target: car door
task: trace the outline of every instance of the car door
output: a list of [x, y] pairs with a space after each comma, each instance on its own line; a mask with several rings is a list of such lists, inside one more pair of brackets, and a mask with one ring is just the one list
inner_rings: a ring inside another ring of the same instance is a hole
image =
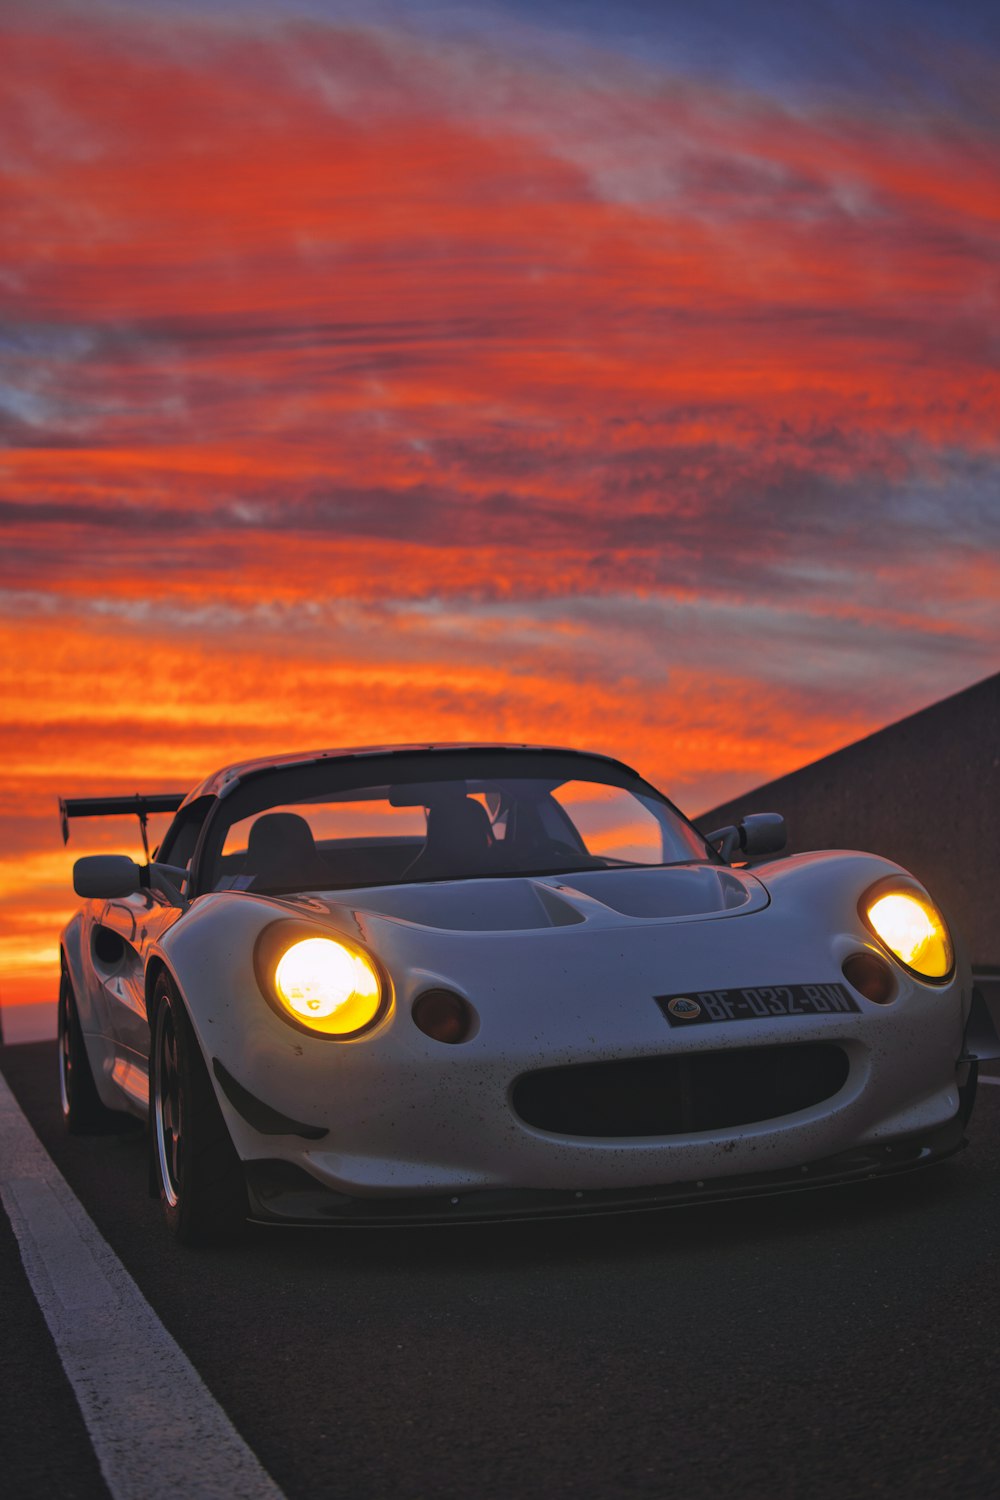
[[[95, 969], [101, 982], [111, 1039], [113, 1080], [134, 1100], [144, 1103], [148, 1093], [148, 1064], [150, 1037], [146, 1007], [145, 973], [150, 953], [169, 928], [182, 917], [184, 909], [158, 888], [144, 888], [127, 896], [111, 899], [105, 904], [95, 945]], [[212, 800], [205, 798], [180, 810], [155, 857], [164, 863], [188, 868], [201, 827]]]
[[181, 908], [171, 903], [157, 891], [143, 890], [126, 897], [109, 900], [103, 913], [99, 946], [105, 962], [98, 956], [95, 965], [105, 969], [101, 977], [112, 1042], [112, 1078], [134, 1100], [144, 1101], [147, 1088], [147, 1066], [150, 1043], [145, 1000], [145, 970], [149, 949], [181, 915]]

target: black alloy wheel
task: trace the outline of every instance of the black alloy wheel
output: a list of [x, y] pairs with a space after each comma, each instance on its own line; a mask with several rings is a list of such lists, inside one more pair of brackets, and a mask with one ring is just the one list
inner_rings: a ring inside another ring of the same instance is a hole
[[176, 1208], [180, 1201], [181, 1183], [180, 1167], [181, 1121], [181, 1103], [177, 1053], [177, 1039], [173, 1007], [164, 1003], [157, 1011], [158, 1020], [155, 1061], [156, 1078], [155, 1126], [157, 1151], [162, 1197], [169, 1208]]
[[225, 1243], [237, 1238], [247, 1218], [248, 1204], [242, 1168], [221, 1113], [201, 1050], [183, 1003], [171, 979], [165, 973], [158, 979], [154, 996], [153, 1043], [150, 1064], [150, 1145], [153, 1175], [169, 1229], [179, 1242], [193, 1246]]

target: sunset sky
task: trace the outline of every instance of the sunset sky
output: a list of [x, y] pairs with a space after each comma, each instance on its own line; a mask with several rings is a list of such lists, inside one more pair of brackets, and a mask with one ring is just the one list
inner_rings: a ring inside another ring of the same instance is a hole
[[0, 1002], [53, 999], [59, 929], [73, 907], [71, 859], [99, 847], [137, 850], [131, 825], [78, 826], [62, 850], [56, 795], [185, 788], [217, 765], [263, 751], [428, 738], [526, 740], [601, 749], [629, 761], [694, 814], [988, 675], [1000, 660], [1000, 9], [953, 0], [833, 0], [811, 5], [743, 0], [427, 0], [191, 0], [0, 4], [0, 571], [3, 650]]

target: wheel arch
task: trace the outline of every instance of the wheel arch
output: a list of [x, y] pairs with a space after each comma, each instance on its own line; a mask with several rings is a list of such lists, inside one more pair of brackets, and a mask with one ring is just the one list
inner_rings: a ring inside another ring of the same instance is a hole
[[183, 998], [180, 984], [167, 962], [160, 954], [153, 954], [147, 965], [144, 978], [145, 988], [145, 1001], [147, 1017], [150, 1032], [151, 1044], [155, 1021], [156, 999], [156, 988], [161, 975], [166, 974], [170, 978], [178, 992]]
[[83, 923], [81, 914], [77, 913], [60, 934], [60, 983], [65, 975], [71, 984], [84, 1036], [99, 1029], [95, 1012], [91, 1000], [84, 961]]
[[157, 1005], [156, 992], [159, 981], [164, 975], [169, 979], [179, 1000], [203, 1058], [211, 1071], [210, 1062], [199, 1027], [196, 1023], [191, 1005], [185, 992], [185, 988], [174, 967], [162, 952], [158, 951], [151, 955], [145, 971], [145, 1001], [150, 1037], [150, 1047], [152, 1051]]
[[160, 1197], [158, 1172], [156, 1157], [155, 1125], [153, 1111], [153, 1085], [154, 1049], [157, 983], [162, 974], [169, 974], [176, 986], [176, 980], [163, 957], [155, 953], [147, 964], [144, 977], [146, 1013], [149, 1033], [148, 1084], [149, 1082], [147, 1124], [147, 1189], [149, 1197], [156, 1199]]
[[172, 984], [183, 1006], [186, 1015], [198, 1039], [203, 1052], [200, 1029], [196, 1024], [193, 1010], [186, 991], [185, 985], [178, 972], [178, 966], [160, 947], [151, 953], [147, 963], [145, 973], [145, 1000], [147, 1015], [151, 1036], [155, 1017], [157, 984], [162, 976], [166, 975]]
[[[172, 965], [163, 953], [155, 952], [148, 961], [145, 974], [145, 1000], [150, 1039], [149, 1070], [149, 1107], [148, 1124], [153, 1135], [153, 1079], [157, 1002], [157, 987], [161, 978], [165, 976], [169, 979], [188, 1024], [191, 1036], [204, 1065], [209, 1084], [228, 1129], [233, 1112], [231, 1103], [220, 1086], [213, 1065], [213, 1057], [197, 1025], [183, 985]], [[150, 1189], [155, 1197], [152, 1176], [153, 1166], [151, 1161]]]

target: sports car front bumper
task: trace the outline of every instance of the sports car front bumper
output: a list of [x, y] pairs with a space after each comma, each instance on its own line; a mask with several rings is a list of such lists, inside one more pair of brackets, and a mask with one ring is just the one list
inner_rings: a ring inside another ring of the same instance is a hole
[[962, 1118], [957, 1116], [938, 1128], [872, 1147], [852, 1150], [795, 1168], [652, 1187], [581, 1191], [507, 1190], [476, 1190], [443, 1196], [378, 1199], [354, 1197], [327, 1189], [302, 1168], [282, 1159], [258, 1160], [245, 1164], [252, 1221], [271, 1224], [378, 1226], [427, 1225], [462, 1222], [549, 1219], [644, 1211], [714, 1201], [781, 1194], [895, 1175], [940, 1162], [962, 1149], [966, 1143]]
[[[807, 860], [796, 876], [797, 896], [744, 916], [692, 921], [630, 920], [604, 908], [576, 924], [501, 935], [436, 929], [356, 912], [351, 936], [377, 954], [392, 982], [392, 1007], [370, 1032], [341, 1044], [290, 1028], [260, 997], [248, 955], [267, 910], [233, 897], [223, 930], [213, 913], [222, 896], [205, 898], [206, 939], [199, 941], [194, 909], [186, 927], [191, 959], [176, 945], [179, 977], [258, 1216], [270, 1220], [384, 1222], [609, 1211], [848, 1179], [934, 1160], [961, 1145], [965, 1084], [974, 1062], [961, 1053], [973, 988], [967, 962], [944, 984], [924, 984], [900, 971], [889, 1004], [855, 997], [855, 1007], [750, 1015], [710, 999], [724, 994], [762, 997], [772, 985], [833, 991], [844, 984], [843, 962], [873, 941], [857, 915], [857, 896], [885, 866], [866, 856], [844, 855], [832, 882], [826, 857]], [[425, 989], [450, 987], [469, 999], [479, 1026], [460, 1046], [434, 1041], [415, 1025], [411, 1009]], [[702, 1021], [671, 1011], [669, 1001], [696, 994], [704, 1004]], [[611, 1088], [580, 1089], [573, 1080], [595, 1069]], [[798, 1064], [809, 1061], [809, 1093], [801, 1091]], [[640, 1082], [632, 1112], [631, 1078]]]

